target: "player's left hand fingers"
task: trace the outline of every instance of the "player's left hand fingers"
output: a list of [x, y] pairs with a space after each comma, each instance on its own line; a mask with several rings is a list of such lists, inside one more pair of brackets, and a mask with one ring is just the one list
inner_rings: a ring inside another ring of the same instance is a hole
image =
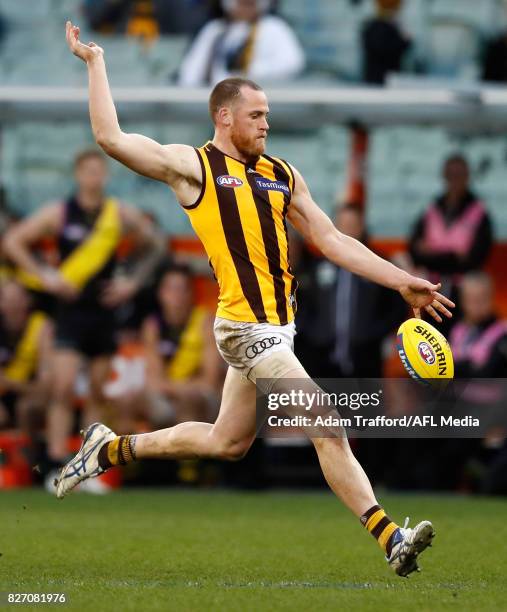
[[74, 49], [75, 44], [75, 40], [73, 34], [73, 28], [72, 24], [69, 22], [67, 23], [66, 32], [66, 37], [67, 43], [72, 50]]
[[425, 307], [425, 310], [438, 322], [442, 322], [442, 319], [435, 309], [432, 305], [429, 305]]
[[435, 292], [434, 296], [437, 301], [451, 308], [455, 308], [455, 303], [445, 296], [437, 292]]
[[413, 308], [414, 317], [418, 319], [421, 319], [421, 309], [419, 308]]
[[432, 306], [441, 313], [450, 318], [452, 317], [452, 313], [439, 301], [438, 300], [434, 300], [431, 305]]

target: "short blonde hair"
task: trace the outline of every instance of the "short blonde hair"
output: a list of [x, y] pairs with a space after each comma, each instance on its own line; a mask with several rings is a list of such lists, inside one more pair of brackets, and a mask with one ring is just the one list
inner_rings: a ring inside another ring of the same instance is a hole
[[219, 109], [227, 105], [237, 99], [241, 96], [241, 88], [246, 87], [256, 91], [263, 91], [259, 85], [253, 81], [245, 78], [237, 77], [233, 77], [222, 80], [215, 86], [210, 95], [209, 102], [209, 109], [210, 115], [214, 123]]

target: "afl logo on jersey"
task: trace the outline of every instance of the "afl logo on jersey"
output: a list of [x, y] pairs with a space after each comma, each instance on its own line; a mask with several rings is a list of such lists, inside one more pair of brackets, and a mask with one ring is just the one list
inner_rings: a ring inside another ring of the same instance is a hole
[[227, 175], [220, 175], [216, 180], [217, 184], [223, 187], [231, 188], [235, 188], [243, 186], [243, 181], [235, 176]]

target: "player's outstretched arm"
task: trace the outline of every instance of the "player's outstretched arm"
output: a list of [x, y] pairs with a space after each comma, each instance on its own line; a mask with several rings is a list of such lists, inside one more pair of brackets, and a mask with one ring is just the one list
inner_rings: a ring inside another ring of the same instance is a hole
[[288, 216], [290, 222], [308, 241], [312, 243], [332, 262], [339, 266], [379, 284], [398, 291], [418, 316], [422, 307], [438, 321], [442, 321], [440, 313], [448, 317], [452, 316], [447, 307], [453, 307], [454, 303], [438, 292], [440, 285], [433, 284], [426, 280], [411, 275], [378, 256], [360, 242], [338, 231], [329, 218], [315, 203], [301, 174], [294, 169], [296, 180]]
[[191, 204], [198, 197], [202, 178], [201, 168], [196, 153], [192, 147], [178, 144], [163, 145], [143, 135], [125, 133], [121, 130], [108, 82], [103, 49], [94, 43], [84, 44], [79, 39], [79, 28], [68, 21], [66, 27], [66, 36], [68, 45], [73, 54], [80, 58], [87, 64], [89, 79], [89, 107], [92, 130], [96, 141], [106, 153], [131, 169], [142, 175], [170, 184], [182, 204]]

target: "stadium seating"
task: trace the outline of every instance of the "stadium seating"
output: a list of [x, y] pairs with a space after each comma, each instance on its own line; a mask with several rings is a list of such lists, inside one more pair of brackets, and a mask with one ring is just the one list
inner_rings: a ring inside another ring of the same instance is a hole
[[[75, 63], [62, 53], [64, 42], [61, 33], [65, 20], [69, 18], [81, 23], [83, 39], [93, 38], [100, 44], [102, 39], [85, 31], [78, 0], [39, 0], [30, 4], [29, 12], [23, 2], [0, 0], [0, 13], [5, 16], [9, 26], [9, 32], [0, 56], [0, 75], [7, 71], [7, 82], [36, 82], [68, 84], [76, 74]], [[306, 51], [309, 70], [345, 80], [358, 80], [360, 73], [361, 60], [360, 45], [360, 32], [363, 20], [374, 13], [373, 0], [354, 2], [347, 0], [317, 0], [311, 3], [304, 0], [280, 0], [279, 11], [294, 27]], [[450, 33], [461, 41], [471, 60], [475, 59], [478, 42], [496, 31], [505, 23], [505, 13], [499, 0], [465, 0], [458, 2], [454, 0], [406, 0], [400, 18], [403, 28], [414, 38], [416, 55], [419, 59], [426, 53], [429, 59], [429, 66], [438, 70], [439, 64], [437, 60]], [[107, 41], [108, 59], [116, 69], [112, 73], [116, 85], [134, 81], [141, 84], [165, 82], [168, 76], [175, 73], [188, 42], [186, 36], [165, 37], [149, 49], [144, 49], [138, 44], [123, 38], [113, 41], [110, 36]], [[48, 68], [47, 56], [58, 57], [60, 69], [56, 71]], [[44, 54], [21, 53], [38, 46], [44, 49]]]
[[309, 70], [333, 74], [347, 80], [357, 80], [360, 72], [359, 34], [361, 13], [346, 0], [325, 0], [309, 3], [302, 0], [283, 0], [280, 4], [280, 12], [295, 29], [306, 51]]
[[480, 48], [480, 40], [479, 33], [473, 25], [462, 19], [443, 18], [433, 20], [429, 25], [428, 47], [427, 68], [430, 73], [439, 76], [477, 77], [477, 59]]
[[[423, 208], [439, 189], [439, 170], [442, 159], [452, 150], [463, 148], [472, 161], [477, 191], [483, 196], [492, 212], [500, 236], [507, 236], [504, 182], [507, 144], [501, 135], [461, 141], [438, 128], [377, 128], [372, 132], [369, 160], [369, 221], [372, 231], [381, 235], [403, 235]], [[94, 143], [89, 126], [84, 116], [82, 121], [12, 123], [3, 125], [3, 174], [10, 204], [20, 213], [32, 210], [46, 200], [60, 197], [71, 189], [70, 160], [80, 148]], [[28, 12], [23, 2], [0, 0], [0, 12], [8, 20], [9, 32], [0, 52], [0, 77], [3, 83], [86, 87], [86, 75], [81, 66], [66, 50], [62, 30], [66, 18], [81, 22], [77, 0], [37, 0]], [[505, 13], [498, 1], [406, 0], [401, 16], [402, 25], [415, 39], [417, 56], [423, 56], [436, 71], [471, 70], [479, 41], [504, 25]], [[304, 82], [308, 86], [323, 78], [358, 79], [360, 72], [359, 36], [363, 20], [374, 13], [373, 0], [354, 2], [347, 0], [280, 0], [279, 10], [295, 28], [307, 52], [309, 73]], [[291, 160], [304, 174], [317, 201], [329, 212], [333, 209], [336, 195], [343, 188], [348, 154], [347, 129], [329, 125], [316, 131], [272, 132], [270, 150]], [[176, 71], [189, 40], [184, 36], [167, 37], [148, 48], [126, 37], [93, 37], [106, 48], [112, 86], [166, 85]], [[113, 162], [111, 168], [111, 191], [153, 212], [171, 234], [183, 234], [190, 228], [183, 214], [174, 214], [174, 196], [164, 186], [142, 179]], [[163, 142], [186, 142], [198, 146], [212, 135], [208, 127], [185, 122], [176, 124], [162, 120], [158, 123], [123, 124], [124, 129], [149, 135]], [[442, 30], [449, 34], [449, 26], [463, 36], [465, 62], [456, 68], [442, 45]], [[90, 39], [91, 35], [84, 30], [83, 39]], [[44, 49], [44, 53], [33, 53], [34, 48]]]
[[468, 157], [471, 163], [474, 188], [485, 201], [494, 219], [497, 236], [501, 238], [507, 236], [507, 214], [505, 206], [505, 190], [504, 179], [507, 162], [507, 140], [502, 136], [492, 136], [488, 138], [477, 138], [459, 139], [441, 129], [433, 128], [380, 128], [372, 131], [369, 162], [370, 177], [368, 202], [369, 224], [375, 234], [383, 236], [400, 236], [405, 234], [417, 217], [441, 188], [440, 171], [443, 160], [452, 152], [460, 151]]
[[502, 13], [501, 7], [501, 3], [496, 0], [482, 0], [478, 2], [475, 0], [460, 0], [457, 2], [454, 0], [440, 0], [428, 3], [428, 16], [430, 20], [440, 20], [445, 19], [466, 22], [473, 26], [484, 35], [489, 35], [494, 28], [499, 27], [496, 24]]

